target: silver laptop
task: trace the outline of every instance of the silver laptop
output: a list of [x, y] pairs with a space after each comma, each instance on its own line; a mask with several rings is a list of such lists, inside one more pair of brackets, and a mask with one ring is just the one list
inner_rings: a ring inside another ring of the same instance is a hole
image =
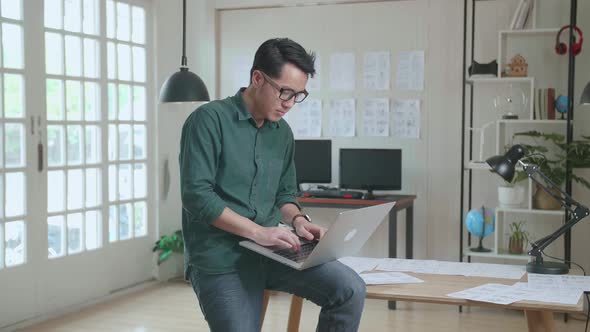
[[315, 240], [311, 241], [301, 238], [301, 249], [298, 253], [290, 249], [280, 249], [276, 247], [266, 247], [249, 240], [239, 242], [240, 245], [298, 270], [302, 270], [343, 257], [352, 255], [358, 252], [393, 207], [396, 202], [392, 202], [364, 208], [351, 210], [339, 213], [337, 219], [328, 230], [320, 241]]

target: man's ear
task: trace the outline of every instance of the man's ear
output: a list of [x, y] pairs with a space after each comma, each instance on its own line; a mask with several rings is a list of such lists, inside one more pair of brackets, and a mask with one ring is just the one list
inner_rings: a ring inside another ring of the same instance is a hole
[[264, 83], [264, 78], [262, 74], [259, 70], [254, 70], [252, 74], [252, 81], [251, 83], [257, 88], [263, 85]]

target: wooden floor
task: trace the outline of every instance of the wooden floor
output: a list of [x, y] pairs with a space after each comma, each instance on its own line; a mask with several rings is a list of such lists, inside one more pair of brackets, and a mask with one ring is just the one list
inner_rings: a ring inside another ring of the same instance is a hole
[[[110, 331], [149, 332], [160, 331], [208, 331], [208, 327], [200, 311], [194, 294], [190, 286], [180, 281], [159, 284], [139, 292], [115, 300], [90, 307], [79, 312], [70, 314], [21, 330], [28, 331], [99, 332]], [[527, 331], [525, 320], [522, 312], [485, 308], [464, 308], [463, 313], [459, 313], [456, 306], [408, 303], [398, 303], [398, 309], [393, 311], [386, 308], [386, 302], [379, 300], [367, 300], [360, 328], [361, 331], [403, 331], [407, 332], [456, 331], [482, 332], [493, 331]], [[271, 298], [262, 331], [285, 331], [290, 300], [290, 295], [275, 292]], [[300, 331], [314, 331], [319, 311], [319, 307], [305, 300]], [[558, 315], [557, 331], [583, 331], [585, 322], [571, 318], [568, 323], [563, 323], [563, 316]]]

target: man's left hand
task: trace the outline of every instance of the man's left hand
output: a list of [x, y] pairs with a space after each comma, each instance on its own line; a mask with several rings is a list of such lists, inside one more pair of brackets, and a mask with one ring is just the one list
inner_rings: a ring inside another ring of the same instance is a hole
[[292, 225], [295, 229], [298, 236], [305, 238], [308, 240], [318, 239], [318, 240], [322, 238], [327, 230], [327, 229], [318, 225], [311, 223], [307, 221], [302, 218], [297, 218]]

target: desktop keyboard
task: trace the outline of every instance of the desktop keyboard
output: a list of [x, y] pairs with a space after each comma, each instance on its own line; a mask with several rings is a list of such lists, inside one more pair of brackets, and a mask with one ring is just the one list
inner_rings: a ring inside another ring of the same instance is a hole
[[344, 190], [310, 190], [308, 191], [304, 191], [300, 193], [300, 197], [305, 197], [328, 198], [339, 198], [356, 199], [360, 199], [363, 197], [363, 193], [358, 191]]
[[301, 249], [296, 252], [290, 248], [282, 249], [274, 251], [274, 253], [293, 261], [298, 263], [304, 261], [311, 253], [319, 241], [315, 240], [309, 240], [302, 238], [300, 238], [301, 245]]

